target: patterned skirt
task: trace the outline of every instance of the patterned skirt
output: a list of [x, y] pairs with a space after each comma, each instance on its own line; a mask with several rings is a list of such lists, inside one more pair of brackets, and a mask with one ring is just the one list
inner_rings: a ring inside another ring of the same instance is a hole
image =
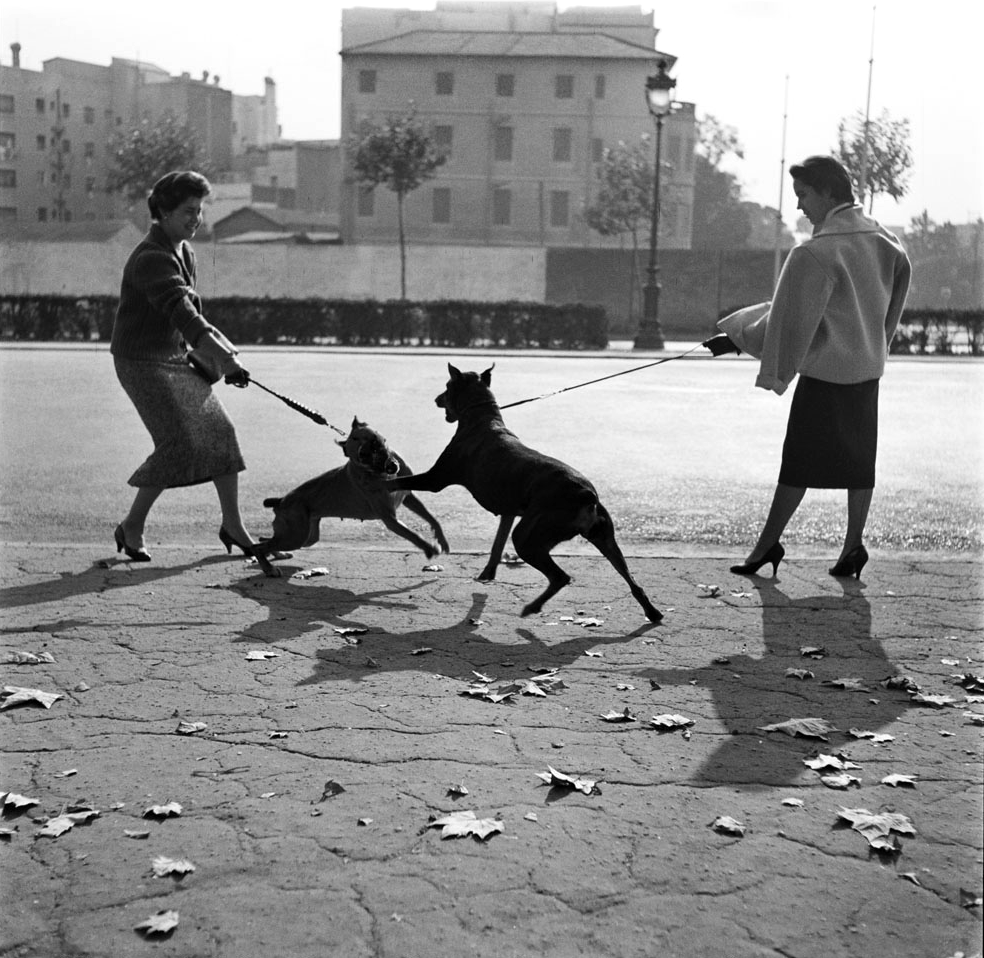
[[800, 376], [791, 403], [778, 483], [796, 487], [850, 489], [874, 489], [877, 442], [879, 379], [853, 384], [838, 384]]
[[154, 451], [128, 480], [130, 486], [170, 488], [200, 484], [221, 476], [243, 471], [245, 467], [233, 424], [211, 386], [186, 363], [178, 360], [167, 362], [138, 361], [114, 357], [116, 375], [154, 441]]

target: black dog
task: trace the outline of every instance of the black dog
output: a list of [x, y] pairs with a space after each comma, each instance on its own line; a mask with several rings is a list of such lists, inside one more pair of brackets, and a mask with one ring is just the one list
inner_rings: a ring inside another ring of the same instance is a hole
[[462, 372], [449, 364], [450, 378], [444, 392], [434, 400], [445, 410], [447, 422], [458, 422], [455, 435], [429, 471], [392, 480], [389, 484], [394, 489], [436, 492], [456, 483], [465, 487], [483, 508], [502, 517], [487, 564], [478, 579], [493, 580], [508, 536], [517, 515], [521, 518], [511, 536], [518, 556], [550, 580], [544, 592], [523, 608], [523, 616], [539, 612], [547, 601], [572, 580], [549, 555], [552, 547], [579, 534], [592, 543], [624, 578], [649, 620], [658, 623], [663, 617], [631, 575], [615, 539], [613, 523], [590, 481], [567, 464], [527, 447], [506, 427], [490, 386], [492, 368], [482, 373]]
[[[412, 493], [397, 490], [387, 479], [392, 476], [408, 476], [412, 472], [399, 455], [392, 451], [379, 433], [354, 417], [349, 437], [339, 442], [348, 460], [345, 464], [307, 481], [283, 497], [264, 499], [264, 505], [274, 509], [273, 536], [262, 540], [252, 550], [266, 575], [276, 577], [279, 573], [266, 557], [273, 552], [311, 546], [319, 540], [321, 518], [328, 517], [380, 520], [393, 532], [416, 545], [429, 559], [440, 551], [449, 552], [449, 547], [439, 523]], [[402, 504], [425, 520], [434, 532], [438, 545], [430, 544], [396, 518], [396, 510]]]

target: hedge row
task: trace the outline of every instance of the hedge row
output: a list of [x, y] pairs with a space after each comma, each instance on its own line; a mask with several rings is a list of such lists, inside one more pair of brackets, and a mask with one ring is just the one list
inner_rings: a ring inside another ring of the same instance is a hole
[[[603, 307], [578, 304], [551, 304], [516, 302], [486, 303], [447, 300], [427, 302], [308, 299], [259, 299], [239, 297], [212, 298], [206, 304], [206, 317], [237, 344], [393, 345], [414, 346], [543, 348], [548, 349], [605, 349], [608, 344], [607, 317]], [[0, 337], [21, 340], [109, 340], [117, 303], [116, 297], [44, 296], [0, 296]]]
[[891, 353], [896, 354], [924, 354], [931, 353], [939, 355], [968, 354], [975, 356], [984, 355], [984, 310], [906, 309], [904, 313], [898, 331], [891, 345]]

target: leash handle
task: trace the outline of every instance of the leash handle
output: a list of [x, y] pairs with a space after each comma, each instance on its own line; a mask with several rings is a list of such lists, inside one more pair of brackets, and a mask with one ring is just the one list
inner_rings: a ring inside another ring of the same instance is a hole
[[562, 388], [558, 390], [500, 406], [500, 409], [506, 409], [558, 395], [585, 386], [598, 383], [609, 379], [646, 369], [674, 360], [682, 358], [702, 347], [701, 343], [684, 352], [670, 357], [664, 357], [656, 361], [605, 376], [589, 381]]
[[326, 426], [330, 428], [340, 435], [345, 436], [347, 433], [330, 423], [319, 413], [306, 407], [294, 400], [286, 396], [280, 394], [264, 385], [251, 377], [249, 381], [256, 386], [280, 400], [288, 406], [298, 412], [320, 425]]

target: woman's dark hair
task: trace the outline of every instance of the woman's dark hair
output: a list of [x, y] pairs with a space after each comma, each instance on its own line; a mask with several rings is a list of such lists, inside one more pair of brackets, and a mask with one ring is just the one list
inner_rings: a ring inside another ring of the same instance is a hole
[[820, 193], [829, 193], [836, 202], [855, 202], [853, 187], [849, 174], [842, 164], [832, 156], [816, 155], [807, 158], [800, 163], [792, 165], [789, 171], [792, 178], [800, 181]]
[[162, 176], [154, 185], [147, 201], [151, 216], [155, 220], [160, 220], [163, 213], [168, 213], [176, 208], [189, 197], [203, 198], [211, 193], [211, 185], [203, 175], [192, 171], [173, 171]]

